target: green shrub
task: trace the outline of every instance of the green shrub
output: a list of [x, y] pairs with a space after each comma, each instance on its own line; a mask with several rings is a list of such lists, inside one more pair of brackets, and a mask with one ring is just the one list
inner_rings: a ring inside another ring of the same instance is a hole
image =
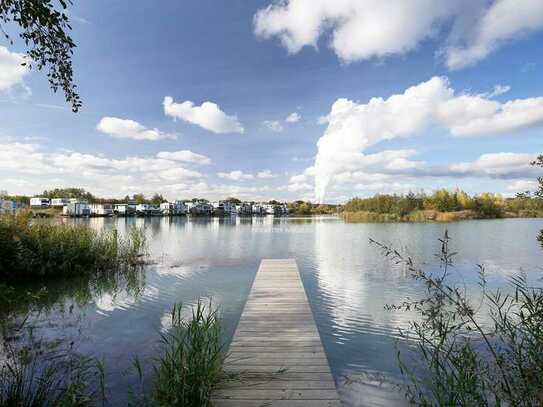
[[414, 353], [407, 364], [404, 352], [398, 351], [400, 369], [405, 379], [405, 392], [409, 400], [416, 405], [433, 406], [535, 406], [543, 403], [543, 287], [530, 285], [523, 275], [512, 278], [510, 292], [499, 290], [491, 293], [487, 288], [484, 266], [478, 266], [483, 304], [474, 305], [467, 296], [464, 289], [450, 283], [450, 275], [454, 254], [449, 250], [450, 239], [447, 232], [441, 241], [441, 250], [438, 255], [441, 267], [438, 273], [431, 273], [417, 267], [412, 259], [404, 256], [389, 246], [369, 240], [380, 248], [393, 262], [406, 268], [412, 278], [423, 283], [427, 293], [420, 301], [408, 299], [400, 305], [389, 305], [388, 309], [414, 312], [418, 315], [409, 322], [409, 329], [400, 332], [401, 337], [412, 346]]

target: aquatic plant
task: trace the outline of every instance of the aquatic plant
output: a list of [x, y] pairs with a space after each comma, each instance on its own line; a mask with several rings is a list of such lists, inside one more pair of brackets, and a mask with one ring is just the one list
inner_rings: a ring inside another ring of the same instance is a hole
[[116, 230], [105, 232], [98, 232], [85, 225], [69, 225], [46, 222], [34, 222], [28, 213], [13, 215], [5, 215], [0, 218], [0, 281], [7, 281], [40, 277], [39, 278], [80, 275], [84, 273], [97, 273], [114, 272], [138, 265], [144, 252], [146, 243], [143, 231], [135, 228], [131, 229], [126, 237], [119, 238]]
[[27, 347], [19, 348], [4, 344], [2, 351], [4, 355], [4, 359], [0, 365], [0, 407], [16, 407], [84, 407], [97, 405], [100, 400], [105, 401], [105, 378], [103, 365], [91, 358], [78, 355], [70, 350], [66, 351], [50, 350], [37, 352]]
[[162, 334], [161, 338], [163, 353], [157, 362], [153, 384], [152, 404], [159, 406], [205, 407], [211, 405], [211, 393], [224, 376], [223, 369], [223, 364], [225, 357], [220, 320], [217, 310], [212, 308], [211, 303], [206, 307], [201, 300], [192, 309], [191, 319], [183, 317], [183, 307], [179, 305], [174, 306], [171, 315], [171, 329], [166, 333]]
[[417, 300], [409, 299], [398, 305], [389, 305], [387, 309], [415, 312], [417, 317], [410, 321], [408, 330], [399, 332], [405, 342], [412, 345], [411, 353], [398, 350], [399, 366], [405, 380], [405, 393], [409, 400], [417, 405], [478, 406], [534, 406], [543, 404], [543, 287], [531, 285], [523, 275], [513, 277], [510, 282], [509, 290], [490, 291], [487, 286], [485, 268], [478, 265], [479, 283], [482, 299], [477, 307], [465, 291], [451, 282], [450, 276], [455, 253], [450, 251], [450, 238], [447, 233], [440, 239], [441, 249], [439, 254], [440, 268], [438, 273], [432, 273], [416, 266], [412, 258], [403, 255], [390, 246], [369, 239], [371, 243], [378, 246], [386, 257], [405, 269], [412, 278], [425, 285], [425, 297]]

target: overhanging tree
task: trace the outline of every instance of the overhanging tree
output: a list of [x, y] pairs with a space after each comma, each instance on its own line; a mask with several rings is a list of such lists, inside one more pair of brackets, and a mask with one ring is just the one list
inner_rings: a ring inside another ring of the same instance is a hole
[[67, 11], [67, 6], [72, 4], [71, 0], [0, 0], [0, 29], [7, 40], [13, 45], [13, 38], [7, 30], [12, 23], [20, 28], [19, 37], [25, 42], [27, 58], [25, 65], [30, 68], [35, 67], [39, 70], [47, 70], [47, 76], [51, 89], [56, 93], [60, 88], [64, 93], [66, 101], [71, 105], [72, 111], [77, 112], [82, 105], [80, 97], [76, 90], [77, 87], [74, 82], [72, 61], [73, 51], [76, 46], [69, 34], [71, 27]]

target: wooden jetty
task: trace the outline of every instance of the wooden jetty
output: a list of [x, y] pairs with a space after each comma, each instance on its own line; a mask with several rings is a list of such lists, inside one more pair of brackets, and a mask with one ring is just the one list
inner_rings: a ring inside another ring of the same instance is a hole
[[294, 259], [264, 259], [261, 263], [230, 347], [225, 367], [227, 371], [239, 373], [239, 379], [225, 385], [214, 393], [214, 406], [220, 407], [337, 407], [341, 405], [330, 369], [304, 288]]

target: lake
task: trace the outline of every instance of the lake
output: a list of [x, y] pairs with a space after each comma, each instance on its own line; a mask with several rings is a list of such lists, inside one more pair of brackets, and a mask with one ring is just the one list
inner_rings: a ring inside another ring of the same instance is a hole
[[369, 238], [389, 243], [411, 255], [417, 263], [430, 269], [440, 267], [433, 254], [439, 251], [439, 239], [448, 229], [454, 251], [458, 251], [453, 277], [472, 291], [477, 287], [477, 264], [484, 264], [488, 273], [488, 283], [493, 288], [505, 286], [511, 276], [523, 271], [532, 281], [540, 277], [543, 253], [535, 237], [543, 225], [541, 219], [516, 219], [469, 221], [446, 224], [347, 224], [334, 217], [302, 218], [282, 218], [265, 217], [252, 219], [120, 218], [99, 218], [63, 221], [88, 223], [97, 229], [117, 228], [121, 234], [131, 225], [143, 226], [148, 238], [152, 262], [138, 280], [82, 287], [78, 282], [61, 282], [53, 284], [40, 312], [32, 316], [35, 334], [52, 341], [72, 342], [75, 351], [105, 359], [112, 404], [124, 404], [127, 386], [133, 384], [133, 375], [127, 374], [135, 355], [147, 362], [156, 355], [160, 332], [168, 328], [170, 311], [174, 303], [182, 302], [188, 307], [200, 298], [210, 299], [221, 309], [227, 338], [233, 334], [261, 259], [266, 258], [295, 258], [342, 399], [346, 406], [376, 406], [407, 405], [396, 388], [402, 380], [397, 365], [395, 346], [399, 328], [405, 328], [411, 315], [384, 310], [385, 305], [399, 302], [406, 297], [417, 298], [424, 294], [424, 288], [384, 258], [376, 247], [369, 244]]

